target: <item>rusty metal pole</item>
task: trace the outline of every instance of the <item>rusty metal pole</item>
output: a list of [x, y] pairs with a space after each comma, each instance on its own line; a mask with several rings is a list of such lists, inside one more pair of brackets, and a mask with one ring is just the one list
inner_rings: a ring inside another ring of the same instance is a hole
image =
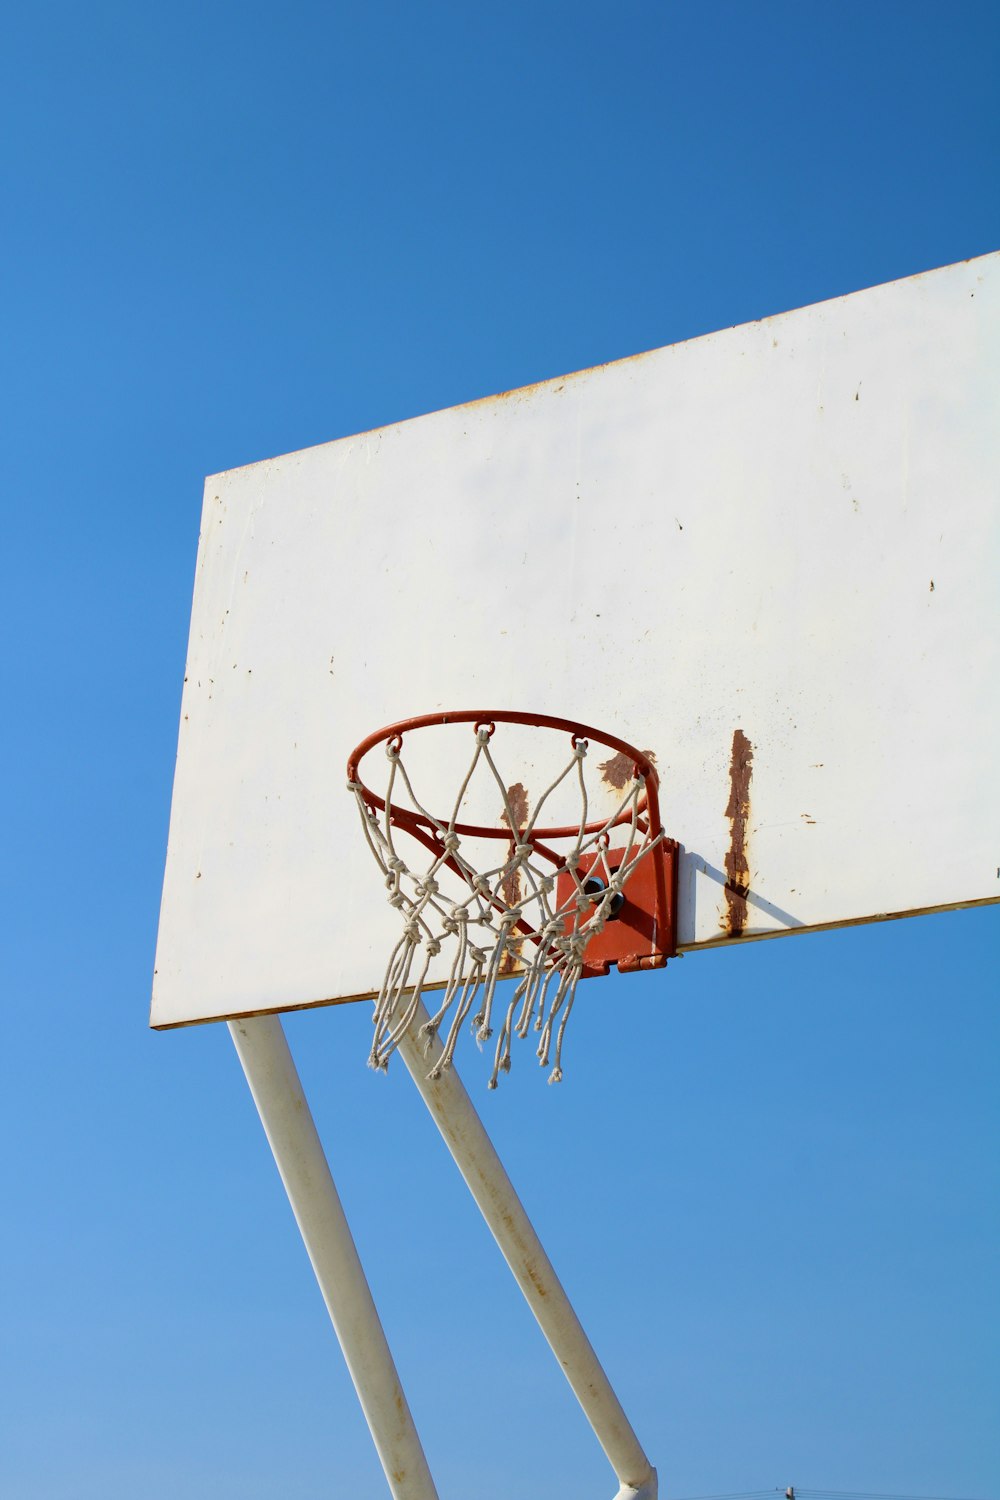
[[619, 1480], [620, 1488], [614, 1500], [657, 1500], [656, 1475], [603, 1369], [483, 1125], [455, 1069], [448, 1067], [436, 1081], [426, 1076], [443, 1049], [435, 1036], [428, 1051], [418, 1033], [429, 1017], [421, 1003], [413, 1021], [398, 1049], [442, 1136]]
[[228, 1023], [229, 1028], [383, 1467], [394, 1500], [437, 1500], [437, 1493], [392, 1358], [367, 1280], [278, 1016], [268, 1015]]

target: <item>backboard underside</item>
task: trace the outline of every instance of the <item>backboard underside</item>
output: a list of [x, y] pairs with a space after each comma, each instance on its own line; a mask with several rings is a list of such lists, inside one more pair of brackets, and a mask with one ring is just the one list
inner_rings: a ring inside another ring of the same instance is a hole
[[[999, 899], [1000, 817], [993, 791], [998, 737], [996, 603], [1000, 558], [1000, 256], [994, 255], [210, 478], [205, 492], [151, 1015], [156, 1027], [367, 997], [378, 990], [398, 925], [365, 847], [343, 771], [349, 749], [369, 731], [406, 716], [482, 705], [555, 714], [593, 724], [656, 755], [665, 828], [681, 845], [678, 929], [682, 949]], [[427, 800], [447, 810], [455, 790], [429, 765]], [[531, 787], [531, 752], [521, 750], [510, 777]]]

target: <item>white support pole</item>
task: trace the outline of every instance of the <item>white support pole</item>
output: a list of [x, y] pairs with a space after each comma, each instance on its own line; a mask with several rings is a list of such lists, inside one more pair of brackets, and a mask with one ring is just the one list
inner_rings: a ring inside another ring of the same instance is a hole
[[426, 1076], [443, 1049], [435, 1037], [428, 1052], [418, 1033], [429, 1018], [422, 1002], [408, 1031], [399, 1044], [400, 1053], [454, 1159], [620, 1482], [617, 1500], [656, 1500], [657, 1478], [519, 1199], [487, 1133], [454, 1067], [445, 1070], [437, 1081]]
[[278, 1016], [269, 1015], [230, 1022], [229, 1028], [359, 1398], [394, 1500], [437, 1500], [437, 1494], [351, 1233]]

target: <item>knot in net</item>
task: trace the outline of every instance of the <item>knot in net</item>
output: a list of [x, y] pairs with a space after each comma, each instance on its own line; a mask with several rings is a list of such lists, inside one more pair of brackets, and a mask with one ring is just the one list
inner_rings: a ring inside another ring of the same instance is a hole
[[[495, 1036], [489, 1088], [510, 1068], [512, 1043], [535, 1034], [538, 1064], [552, 1068], [549, 1082], [561, 1080], [564, 1036], [590, 943], [617, 917], [629, 879], [664, 839], [655, 798], [656, 776], [647, 757], [618, 755], [616, 777], [603, 779], [596, 798], [585, 773], [588, 739], [576, 732], [556, 737], [546, 787], [531, 806], [522, 783], [508, 784], [498, 767], [493, 745], [497, 723], [573, 729], [565, 721], [467, 714], [431, 717], [382, 732], [360, 745], [349, 766], [348, 789], [356, 799], [366, 840], [386, 884], [389, 904], [402, 915], [402, 932], [390, 951], [375, 1010], [369, 1065], [382, 1070], [416, 1019], [424, 991], [442, 991], [420, 1034], [433, 1079], [449, 1067], [465, 1023], [482, 1046]], [[431, 812], [418, 795], [418, 776], [407, 765], [412, 730], [445, 725], [468, 749], [455, 779], [450, 810], [444, 817]], [[355, 771], [364, 754], [385, 739], [386, 787], [374, 793]], [[492, 822], [474, 820], [475, 811], [492, 810]]]

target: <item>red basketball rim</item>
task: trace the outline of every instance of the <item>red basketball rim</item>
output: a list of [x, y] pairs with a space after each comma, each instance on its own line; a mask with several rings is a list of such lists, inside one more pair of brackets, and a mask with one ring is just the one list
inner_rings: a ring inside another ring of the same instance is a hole
[[[395, 722], [369, 735], [352, 751], [347, 763], [348, 782], [356, 783], [366, 804], [374, 810], [385, 811], [386, 801], [365, 784], [359, 773], [360, 762], [368, 752], [380, 744], [396, 739], [400, 746], [406, 733], [431, 727], [465, 723], [489, 727], [492, 734], [497, 723], [513, 723], [569, 733], [574, 745], [580, 740], [596, 743], [632, 759], [634, 772], [646, 783], [635, 809], [635, 815], [647, 815], [650, 834], [655, 837], [661, 830], [658, 805], [658, 777], [650, 758], [621, 738], [565, 718], [520, 711], [498, 710], [460, 710], [417, 716]], [[450, 827], [447, 818], [436, 823], [430, 818], [409, 809], [390, 809], [390, 818], [404, 826], [418, 824], [437, 837], [441, 826]], [[463, 837], [491, 838], [509, 841], [517, 831], [510, 828], [456, 823], [453, 831]], [[559, 827], [532, 828], [531, 840], [574, 837], [581, 833], [579, 823]], [[632, 820], [633, 811], [623, 811], [610, 825], [605, 817], [584, 826], [583, 833], [590, 835]]]

